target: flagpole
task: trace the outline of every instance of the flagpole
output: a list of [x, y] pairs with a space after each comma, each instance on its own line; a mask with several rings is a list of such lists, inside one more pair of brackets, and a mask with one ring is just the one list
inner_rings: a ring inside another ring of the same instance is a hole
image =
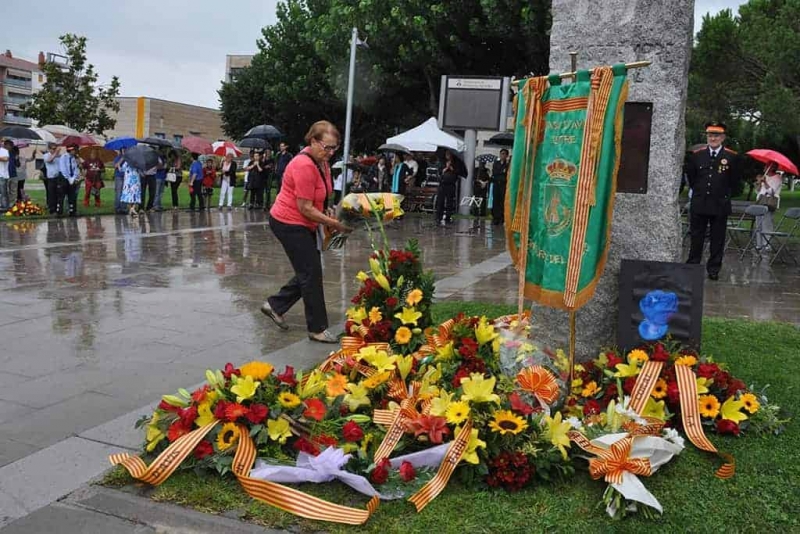
[[349, 161], [352, 112], [354, 92], [354, 85], [357, 43], [358, 37], [358, 31], [356, 27], [352, 28], [350, 55], [347, 101], [346, 108], [346, 118], [345, 133], [343, 155], [343, 161], [344, 165], [342, 169], [343, 177], [343, 190], [344, 192], [347, 184], [347, 168], [346, 166]]

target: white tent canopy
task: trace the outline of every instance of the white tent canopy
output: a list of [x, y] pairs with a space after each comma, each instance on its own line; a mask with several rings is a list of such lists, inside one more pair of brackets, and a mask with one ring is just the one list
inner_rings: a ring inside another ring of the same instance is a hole
[[448, 148], [461, 153], [465, 148], [463, 140], [456, 136], [439, 129], [436, 117], [432, 117], [416, 127], [393, 137], [387, 139], [385, 143], [391, 143], [398, 144], [413, 152], [435, 152], [438, 147]]

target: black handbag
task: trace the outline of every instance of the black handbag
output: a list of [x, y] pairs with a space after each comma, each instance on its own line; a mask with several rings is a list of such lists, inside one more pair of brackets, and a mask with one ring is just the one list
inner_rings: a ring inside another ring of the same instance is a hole
[[769, 212], [774, 212], [777, 210], [778, 203], [778, 199], [775, 195], [769, 194], [764, 194], [757, 200], [757, 204], [767, 206]]

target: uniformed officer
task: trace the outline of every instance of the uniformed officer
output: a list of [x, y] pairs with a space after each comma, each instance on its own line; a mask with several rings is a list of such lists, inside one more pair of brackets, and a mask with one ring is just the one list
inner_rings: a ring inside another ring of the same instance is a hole
[[693, 153], [689, 159], [686, 172], [689, 185], [692, 191], [690, 214], [691, 247], [687, 263], [700, 264], [707, 229], [710, 225], [710, 256], [707, 263], [708, 277], [712, 280], [718, 280], [724, 252], [728, 216], [731, 212], [731, 197], [741, 176], [739, 158], [735, 152], [724, 146], [726, 127], [723, 123], [710, 122], [705, 125], [707, 140], [707, 146]]

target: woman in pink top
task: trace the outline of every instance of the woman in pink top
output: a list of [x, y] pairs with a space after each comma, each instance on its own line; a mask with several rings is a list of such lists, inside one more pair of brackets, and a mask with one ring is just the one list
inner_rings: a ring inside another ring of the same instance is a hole
[[349, 228], [333, 217], [333, 210], [327, 206], [332, 187], [329, 160], [339, 147], [340, 135], [335, 126], [327, 121], [318, 121], [312, 125], [305, 137], [307, 148], [294, 157], [284, 171], [282, 186], [273, 206], [270, 211], [270, 228], [281, 243], [296, 275], [262, 305], [261, 311], [273, 320], [278, 327], [287, 331], [288, 327], [283, 316], [299, 299], [303, 299], [309, 339], [324, 343], [337, 343], [337, 339], [328, 330], [328, 321], [324, 296], [320, 252], [317, 245], [317, 230], [320, 225], [326, 225], [340, 232], [349, 232]]

